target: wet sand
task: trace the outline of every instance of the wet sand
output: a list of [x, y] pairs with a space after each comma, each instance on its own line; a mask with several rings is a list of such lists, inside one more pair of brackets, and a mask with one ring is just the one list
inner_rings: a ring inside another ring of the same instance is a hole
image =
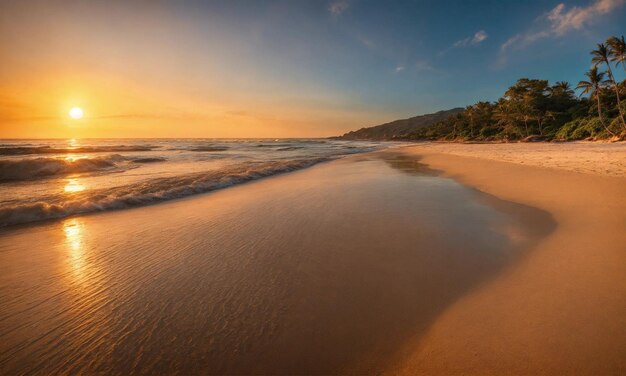
[[[555, 231], [525, 253], [518, 263], [480, 287], [463, 296], [439, 315], [425, 333], [415, 337], [404, 347], [402, 359], [388, 369], [388, 374], [467, 375], [512, 374], [516, 375], [559, 374], [605, 375], [626, 373], [626, 197], [625, 144], [616, 144], [579, 144], [580, 154], [576, 145], [521, 145], [517, 154], [509, 149], [507, 162], [497, 162], [504, 145], [470, 145], [434, 144], [415, 146], [403, 149], [405, 153], [459, 181], [505, 200], [535, 207], [550, 212], [557, 224]], [[536, 157], [540, 154], [554, 156], [558, 163]], [[575, 172], [573, 166], [584, 169], [587, 173]], [[567, 157], [561, 155], [565, 149], [569, 149]]]
[[[0, 374], [98, 373], [111, 374], [304, 374], [375, 373], [420, 367], [422, 339], [436, 339], [436, 331], [459, 305], [517, 270], [540, 251], [527, 252], [555, 235], [552, 214], [529, 205], [509, 202], [433, 174], [430, 169], [395, 151], [353, 157], [204, 195], [148, 207], [69, 218], [35, 225], [2, 229], [0, 237]], [[480, 335], [498, 342], [490, 326], [481, 326], [471, 305], [463, 326], [445, 325], [449, 329], [480, 328]], [[524, 307], [509, 305], [505, 294], [493, 314]], [[444, 349], [464, 350], [465, 336], [445, 345]], [[621, 265], [614, 263], [595, 277], [612, 277]], [[571, 254], [563, 261], [556, 258], [552, 262], [570, 267]], [[620, 288], [614, 287], [603, 296], [608, 300]], [[599, 286], [589, 285], [585, 291], [597, 293]], [[561, 303], [558, 299], [545, 303], [554, 308]], [[623, 311], [614, 308], [607, 317]], [[462, 351], [457, 359], [467, 361]]]

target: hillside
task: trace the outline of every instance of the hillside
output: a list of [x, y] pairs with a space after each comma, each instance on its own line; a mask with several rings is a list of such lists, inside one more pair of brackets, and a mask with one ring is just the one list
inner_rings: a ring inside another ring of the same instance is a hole
[[435, 124], [463, 111], [462, 107], [443, 111], [417, 116], [406, 119], [397, 120], [380, 125], [360, 129], [356, 131], [352, 131], [335, 138], [346, 140], [384, 140], [401, 139], [406, 138], [409, 134], [413, 133], [419, 129]]

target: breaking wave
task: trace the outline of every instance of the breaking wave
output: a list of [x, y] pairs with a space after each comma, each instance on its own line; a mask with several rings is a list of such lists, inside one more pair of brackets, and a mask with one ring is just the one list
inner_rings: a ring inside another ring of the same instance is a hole
[[43, 157], [31, 159], [11, 160], [0, 160], [0, 182], [27, 180], [38, 179], [53, 176], [81, 173], [115, 169], [117, 167], [116, 162], [122, 161], [126, 158], [116, 154], [104, 157], [88, 158], [83, 158], [71, 160], [60, 158], [47, 158]]
[[[120, 209], [151, 204], [163, 201], [211, 191], [277, 174], [289, 172], [308, 167], [331, 158], [315, 158], [298, 160], [240, 164], [219, 170], [171, 177], [153, 179], [134, 184], [107, 189], [94, 190], [74, 193], [70, 196], [64, 195], [46, 197], [36, 201], [15, 203], [0, 207], [0, 227], [63, 217], [78, 214], [100, 211]], [[103, 163], [103, 167], [107, 162], [96, 162]]]
[[188, 149], [189, 151], [202, 152], [224, 151], [228, 150], [228, 147], [222, 146], [200, 146]]
[[167, 161], [167, 159], [162, 157], [139, 157], [141, 158], [136, 158], [132, 159], [133, 162], [138, 163], [152, 163], [163, 162]]
[[113, 152], [123, 152], [150, 151], [156, 148], [153, 146], [139, 146], [135, 145], [131, 146], [121, 145], [115, 146], [90, 146], [66, 148], [58, 148], [46, 146], [27, 146], [5, 147], [0, 147], [0, 155], [17, 155], [40, 154], [58, 154], [81, 153]]

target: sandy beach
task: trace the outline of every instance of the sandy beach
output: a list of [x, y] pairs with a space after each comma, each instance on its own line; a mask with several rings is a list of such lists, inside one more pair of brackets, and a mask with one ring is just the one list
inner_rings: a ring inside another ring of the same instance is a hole
[[96, 375], [119, 376], [221, 375], [584, 376], [626, 375], [626, 0], [524, 1], [376, 1], [342, 0], [172, 1], [22, 0], [0, 2], [0, 38], [3, 54], [0, 84], [0, 376]]
[[[625, 177], [497, 161], [500, 145], [421, 144], [358, 155], [211, 193], [140, 208], [89, 215], [3, 229], [0, 236], [0, 371], [4, 374], [67, 373], [147, 374], [156, 372], [168, 374], [503, 374], [604, 374], [625, 371], [626, 331]], [[566, 145], [570, 148], [613, 148], [582, 164], [588, 170], [622, 163], [622, 145]], [[558, 156], [559, 145], [520, 145], [515, 157], [528, 161], [521, 150]]]
[[449, 143], [429, 142], [420, 144], [418, 148], [413, 148], [412, 154], [418, 150], [423, 154], [440, 154], [477, 158], [484, 160], [507, 162], [520, 165], [539, 167], [604, 176], [626, 177], [626, 142], [609, 143], [605, 142], [524, 143]]
[[405, 350], [406, 359], [391, 370], [390, 374], [588, 374], [620, 374], [626, 372], [626, 248], [626, 144], [573, 143], [569, 144], [429, 144], [405, 148], [404, 151], [447, 176], [507, 201], [520, 203], [545, 210], [552, 214], [557, 224], [556, 230], [527, 252], [521, 261], [505, 273], [464, 297], [440, 315], [424, 336], [415, 339]]

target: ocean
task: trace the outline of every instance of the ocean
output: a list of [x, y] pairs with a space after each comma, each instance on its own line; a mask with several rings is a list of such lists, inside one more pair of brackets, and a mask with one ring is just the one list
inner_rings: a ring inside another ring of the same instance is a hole
[[220, 189], [257, 179], [304, 168], [348, 155], [381, 149], [390, 143], [342, 141], [319, 139], [94, 139], [77, 140], [56, 139], [52, 140], [0, 140], [0, 227], [65, 217], [78, 214], [140, 206]]

